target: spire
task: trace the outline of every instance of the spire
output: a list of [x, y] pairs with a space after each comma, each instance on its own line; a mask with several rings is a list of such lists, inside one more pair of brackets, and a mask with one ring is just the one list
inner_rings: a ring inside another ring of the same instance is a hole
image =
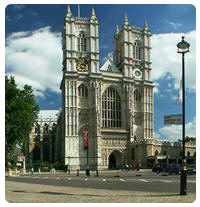
[[96, 16], [94, 9], [93, 7], [92, 10], [92, 16]]
[[147, 18], [145, 16], [145, 22], [144, 29], [147, 30], [148, 30]]
[[96, 16], [94, 8], [92, 8], [92, 12], [91, 19], [95, 19], [96, 17]]
[[80, 5], [78, 3], [78, 17], [80, 17]]
[[65, 16], [69, 17], [73, 16], [72, 15], [69, 4], [68, 6], [67, 15]]
[[119, 28], [117, 23], [116, 28], [116, 34], [120, 33], [119, 32]]
[[128, 20], [126, 12], [125, 14], [124, 25], [128, 25]]

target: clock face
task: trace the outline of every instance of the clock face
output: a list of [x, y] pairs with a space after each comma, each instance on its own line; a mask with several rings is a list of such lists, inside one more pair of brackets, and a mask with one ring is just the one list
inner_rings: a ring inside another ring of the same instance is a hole
[[135, 69], [133, 72], [133, 77], [138, 79], [142, 78], [142, 73], [140, 69]]
[[82, 70], [86, 68], [86, 64], [80, 64], [80, 69]]
[[83, 60], [79, 60], [78, 62], [77, 60], [77, 66], [76, 64], [77, 71], [82, 72], [87, 72], [88, 70], [88, 64], [86, 64]]

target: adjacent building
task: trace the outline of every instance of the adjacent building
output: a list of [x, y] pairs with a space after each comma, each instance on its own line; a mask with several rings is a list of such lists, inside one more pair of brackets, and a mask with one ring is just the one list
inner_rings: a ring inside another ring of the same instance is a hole
[[55, 139], [57, 124], [57, 117], [59, 113], [59, 110], [40, 110], [37, 121], [36, 121], [32, 130], [29, 136], [27, 151], [27, 155], [26, 159], [27, 159], [29, 164], [35, 163], [35, 162], [39, 161], [50, 162], [50, 163], [55, 161], [54, 155], [55, 153]]

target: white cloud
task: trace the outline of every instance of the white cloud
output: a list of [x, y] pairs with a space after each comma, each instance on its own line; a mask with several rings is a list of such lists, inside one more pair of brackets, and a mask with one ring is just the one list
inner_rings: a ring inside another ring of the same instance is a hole
[[[157, 133], [155, 133], [155, 137], [154, 138], [162, 140], [177, 141], [178, 139], [182, 139], [182, 125], [167, 125], [159, 129]], [[185, 132], [186, 136], [196, 137], [196, 116], [193, 120], [193, 121], [186, 123], [185, 128]]]
[[182, 26], [182, 24], [169, 21], [170, 20], [166, 20], [166, 23], [170, 24], [174, 29], [177, 29]]
[[185, 34], [178, 33], [158, 34], [154, 34], [152, 37], [152, 67], [153, 71], [152, 73], [152, 77], [154, 81], [161, 79], [165, 79], [170, 78], [174, 79], [174, 88], [178, 89], [179, 87], [182, 74], [182, 59], [181, 54], [177, 53], [177, 43], [181, 41], [181, 38], [184, 34], [186, 42], [190, 43], [190, 52], [185, 55], [185, 71], [186, 77], [185, 81], [187, 89], [191, 91], [195, 91], [196, 87], [196, 52], [195, 54], [196, 48], [196, 31], [192, 31]]
[[[62, 58], [61, 33], [52, 32], [49, 27], [44, 27], [32, 32], [28, 31], [22, 31], [13, 33], [6, 38], [6, 71], [15, 76], [17, 84], [23, 85], [28, 82], [32, 83], [35, 93], [42, 95], [46, 89], [59, 93], [61, 92], [59, 88], [62, 75]], [[178, 89], [180, 84], [182, 63], [180, 54], [177, 54], [177, 44], [181, 39], [182, 34], [176, 33], [169, 33], [167, 34], [156, 34], [152, 36], [152, 66], [153, 70], [152, 75], [154, 81], [158, 81], [162, 79], [174, 79], [172, 88]], [[191, 44], [190, 52], [186, 54], [185, 60], [186, 66], [186, 87], [192, 91], [194, 91], [196, 87], [196, 68], [195, 39], [196, 31], [193, 31], [185, 34], [185, 40]], [[159, 93], [161, 87], [157, 84], [154, 90], [155, 93]], [[102, 59], [105, 61], [107, 56]]]
[[17, 4], [12, 4], [12, 9], [17, 10], [24, 9], [26, 6], [27, 5]]
[[159, 93], [159, 83], [157, 82], [154, 83], [155, 86], [153, 92], [155, 93]]
[[154, 138], [159, 139], [160, 138], [160, 134], [159, 134], [155, 132], [154, 133]]
[[17, 84], [21, 87], [26, 84], [30, 84], [34, 90], [34, 94], [38, 96], [44, 97], [46, 89], [60, 94], [60, 90], [59, 88], [62, 76], [62, 58], [61, 33], [51, 32], [50, 27], [45, 27], [40, 29], [39, 29], [32, 32], [24, 31], [13, 33], [6, 39], [6, 72], [10, 75], [14, 75], [16, 80]]

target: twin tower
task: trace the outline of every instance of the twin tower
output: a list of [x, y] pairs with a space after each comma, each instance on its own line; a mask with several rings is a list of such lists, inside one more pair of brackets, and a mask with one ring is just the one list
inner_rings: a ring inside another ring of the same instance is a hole
[[[137, 152], [135, 145], [149, 139], [153, 140], [153, 83], [151, 79], [151, 50], [150, 41], [151, 35], [145, 18], [144, 28], [137, 28], [129, 24], [128, 19], [126, 15], [120, 31], [117, 25], [113, 41], [114, 45], [113, 59], [109, 55], [106, 62], [100, 67], [99, 62], [100, 55], [99, 50], [99, 23], [93, 8], [90, 18], [76, 17], [73, 16], [69, 6], [68, 7], [62, 35], [63, 63], [63, 76], [60, 88], [62, 91], [62, 113], [60, 121], [60, 137], [61, 141], [60, 150], [61, 155], [64, 159], [64, 163], [72, 169], [84, 169], [88, 167], [96, 169], [119, 168], [128, 163], [140, 161], [145, 163], [145, 152]], [[87, 141], [88, 145], [87, 150], [84, 146], [85, 132], [87, 132]]]

